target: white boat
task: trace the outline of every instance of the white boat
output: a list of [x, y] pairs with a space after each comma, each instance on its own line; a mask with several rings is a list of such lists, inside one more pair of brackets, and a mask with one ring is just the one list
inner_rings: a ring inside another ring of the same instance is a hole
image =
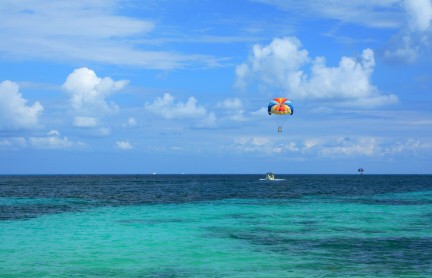
[[275, 180], [274, 174], [270, 172], [269, 171], [266, 175], [266, 180]]

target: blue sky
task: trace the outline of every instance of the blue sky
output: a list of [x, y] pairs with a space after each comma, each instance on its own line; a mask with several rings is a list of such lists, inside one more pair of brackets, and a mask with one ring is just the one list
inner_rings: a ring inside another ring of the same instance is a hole
[[[129, 0], [27, 1], [1, 0], [0, 6], [0, 174], [93, 174], [204, 173], [338, 173], [355, 174], [360, 166], [368, 173], [432, 173], [432, 0], [397, 0], [359, 1], [328, 0], [318, 1], [263, 0], [211, 1], [186, 0], [148, 1]], [[295, 107], [294, 115], [283, 117], [267, 115], [267, 105], [274, 97], [287, 97]], [[278, 124], [283, 124], [283, 133], [276, 132]]]

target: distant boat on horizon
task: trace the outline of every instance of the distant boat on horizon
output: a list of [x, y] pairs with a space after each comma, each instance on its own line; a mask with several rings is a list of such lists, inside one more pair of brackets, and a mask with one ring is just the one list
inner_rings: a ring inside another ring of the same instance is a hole
[[275, 178], [274, 174], [270, 172], [269, 171], [266, 175], [266, 179], [269, 180], [274, 180]]

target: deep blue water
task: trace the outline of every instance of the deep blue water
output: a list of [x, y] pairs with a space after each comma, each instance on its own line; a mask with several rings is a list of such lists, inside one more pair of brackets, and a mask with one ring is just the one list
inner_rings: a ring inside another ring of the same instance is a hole
[[[372, 197], [379, 194], [425, 191], [432, 190], [432, 176], [424, 175], [372, 175], [368, 176], [338, 175], [293, 175], [289, 176], [279, 175], [284, 181], [269, 182], [260, 180], [264, 175], [85, 175], [31, 176], [0, 176], [0, 197], [6, 197], [30, 199], [28, 203], [2, 204], [0, 212], [0, 220], [25, 219], [45, 214], [74, 211], [97, 206], [116, 206], [181, 203], [220, 200], [232, 198], [249, 199], [299, 199], [311, 196], [319, 196], [331, 198], [344, 197], [343, 202], [369, 203], [395, 205], [410, 205], [426, 203], [430, 204], [431, 200], [376, 199]], [[30, 202], [36, 198], [60, 199], [56, 202]]]
[[373, 277], [432, 277], [432, 175], [278, 175], [281, 181], [262, 181], [263, 175], [61, 175], [56, 176], [0, 176], [0, 276], [13, 277], [77, 276], [130, 277], [327, 277], [344, 276]]

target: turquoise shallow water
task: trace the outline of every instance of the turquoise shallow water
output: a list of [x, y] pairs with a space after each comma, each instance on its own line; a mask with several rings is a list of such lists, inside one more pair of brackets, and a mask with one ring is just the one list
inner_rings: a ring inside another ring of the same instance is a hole
[[[0, 223], [0, 277], [256, 277], [432, 277], [432, 178], [424, 175], [417, 184], [411, 179], [410, 186], [396, 186], [401, 180], [383, 177], [378, 182], [371, 178], [359, 181], [358, 177], [296, 177], [304, 183], [288, 181], [276, 185], [257, 181], [255, 176], [235, 177], [250, 189], [276, 191], [264, 197], [235, 195], [237, 185], [219, 177], [180, 180], [183, 178], [176, 176], [169, 179], [172, 185], [183, 187], [177, 194], [201, 190], [201, 200], [188, 201], [191, 197], [165, 199], [163, 191], [159, 202], [135, 197], [134, 202], [113, 200], [108, 191], [102, 196], [92, 191], [92, 184], [75, 176], [74, 182], [78, 182], [92, 198], [75, 193], [71, 196], [54, 192], [52, 188], [42, 195], [43, 190], [27, 190], [31, 179], [2, 181], [4, 191], [0, 201], [2, 216]], [[143, 186], [157, 181], [138, 177], [143, 195], [148, 196], [156, 188]], [[116, 184], [132, 194], [137, 194], [119, 177], [117, 183], [107, 180], [106, 184]], [[200, 187], [206, 185], [207, 178], [209, 187], [220, 184], [210, 192], [218, 192], [213, 195]], [[338, 189], [321, 189], [320, 186], [330, 186]], [[363, 182], [375, 184], [361, 188]], [[64, 185], [63, 180], [55, 183]], [[66, 177], [50, 177], [60, 179]]]

